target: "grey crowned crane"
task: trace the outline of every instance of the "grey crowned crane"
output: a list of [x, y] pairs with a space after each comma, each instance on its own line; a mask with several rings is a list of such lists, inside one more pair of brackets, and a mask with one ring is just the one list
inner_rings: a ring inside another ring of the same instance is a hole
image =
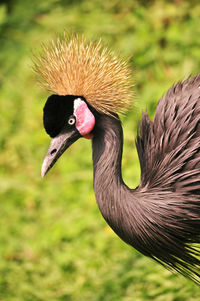
[[123, 130], [118, 114], [124, 112], [129, 109], [133, 99], [130, 67], [127, 63], [114, 56], [107, 48], [103, 48], [101, 42], [95, 43], [87, 43], [84, 37], [73, 36], [61, 38], [44, 47], [44, 53], [36, 59], [35, 68], [44, 86], [54, 93], [45, 102], [43, 119], [46, 132], [53, 138], [42, 167], [42, 178], [46, 174], [68, 147], [81, 137], [91, 139], [92, 143], [94, 179], [94, 191], [99, 208], [105, 220], [121, 239], [138, 250], [145, 255], [152, 258], [169, 269], [177, 271], [199, 284], [200, 280], [200, 255], [198, 243], [200, 243], [200, 74], [178, 83], [170, 88], [164, 97], [158, 103], [153, 121], [150, 120], [147, 113], [143, 113], [138, 129], [136, 143], [141, 169], [141, 182], [136, 189], [129, 188], [123, 181], [121, 170], [121, 165], [123, 145]]

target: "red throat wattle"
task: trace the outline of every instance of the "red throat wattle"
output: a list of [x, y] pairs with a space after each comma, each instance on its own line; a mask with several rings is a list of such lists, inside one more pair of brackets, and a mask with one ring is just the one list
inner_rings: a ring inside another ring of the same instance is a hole
[[89, 109], [85, 101], [81, 100], [81, 98], [77, 98], [74, 102], [74, 114], [76, 118], [76, 127], [79, 132], [84, 138], [91, 139], [93, 138], [93, 134], [90, 132], [93, 130], [95, 123], [95, 118], [91, 111]]

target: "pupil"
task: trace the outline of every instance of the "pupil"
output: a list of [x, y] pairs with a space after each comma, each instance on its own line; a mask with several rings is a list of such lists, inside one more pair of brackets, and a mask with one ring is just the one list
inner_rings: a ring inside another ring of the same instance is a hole
[[74, 124], [74, 119], [72, 118], [70, 118], [69, 122], [71, 125]]

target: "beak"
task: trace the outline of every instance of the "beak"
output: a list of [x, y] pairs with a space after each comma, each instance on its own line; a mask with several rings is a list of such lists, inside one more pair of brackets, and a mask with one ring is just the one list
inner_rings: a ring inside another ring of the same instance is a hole
[[77, 140], [81, 137], [81, 136], [77, 129], [75, 128], [70, 131], [65, 129], [66, 130], [61, 131], [61, 133], [51, 140], [50, 146], [47, 153], [42, 165], [41, 174], [42, 179], [46, 174], [52, 167], [58, 159], [70, 145], [71, 145]]

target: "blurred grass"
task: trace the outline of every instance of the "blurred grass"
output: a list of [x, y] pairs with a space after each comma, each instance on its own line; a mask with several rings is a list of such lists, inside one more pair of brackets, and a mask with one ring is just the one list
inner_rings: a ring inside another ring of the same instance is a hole
[[175, 276], [123, 243], [106, 224], [98, 211], [93, 193], [92, 180], [91, 146], [88, 141], [81, 140], [71, 147], [59, 161], [54, 169], [43, 181], [40, 177], [40, 167], [50, 141], [42, 128], [42, 108], [48, 93], [38, 86], [32, 70], [32, 52], [39, 51], [41, 43], [51, 39], [64, 30], [84, 33], [88, 39], [98, 39], [102, 37], [104, 44], [124, 57], [131, 57], [130, 62], [133, 69], [133, 76], [135, 83], [136, 107], [123, 118], [125, 140], [123, 164], [123, 175], [128, 185], [135, 187], [139, 183], [140, 171], [134, 143], [138, 121], [141, 115], [141, 109], [147, 109], [152, 118], [158, 100], [174, 82], [199, 72], [200, 68], [200, 1], [153, 1], [111, 0], [107, 2], [98, 0], [91, 1], [37, 0], [28, 1], [16, 0], [0, 1], [0, 126], [0, 300], [12, 301], [73, 300], [112, 301], [119, 300], [128, 301], [132, 300], [185, 301], [200, 300], [200, 291], [196, 285], [180, 276]]

